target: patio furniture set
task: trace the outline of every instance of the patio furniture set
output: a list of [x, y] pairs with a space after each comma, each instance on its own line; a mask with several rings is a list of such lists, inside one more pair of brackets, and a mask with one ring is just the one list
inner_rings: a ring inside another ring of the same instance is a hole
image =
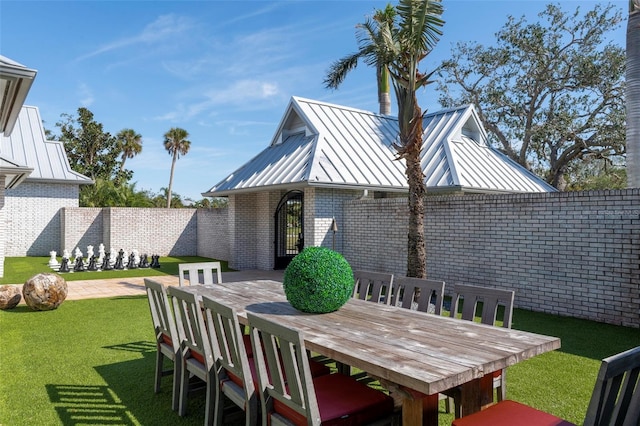
[[[394, 278], [389, 274], [354, 271], [355, 285], [353, 298], [337, 311], [325, 314], [307, 314], [296, 310], [287, 301], [280, 283], [269, 279], [222, 283], [219, 265], [214, 263], [180, 267], [180, 287], [166, 287], [150, 279], [145, 279], [157, 342], [155, 391], [160, 392], [161, 377], [171, 373], [164, 370], [165, 358], [173, 361], [172, 408], [182, 416], [186, 414], [186, 403], [192, 376], [199, 377], [206, 387], [205, 424], [225, 425], [225, 406], [231, 402], [243, 411], [246, 425], [347, 425], [380, 424], [437, 425], [439, 398], [453, 398], [455, 409], [454, 426], [514, 424], [540, 425], [563, 424], [561, 419], [506, 399], [505, 370], [510, 365], [560, 347], [558, 338], [510, 329], [514, 293], [456, 284], [451, 303], [451, 317], [442, 316], [445, 282], [410, 278]], [[639, 389], [634, 393], [640, 369], [640, 347], [626, 353], [604, 360], [587, 417], [603, 419], [584, 424], [599, 425], [612, 416], [622, 418], [627, 414], [627, 425], [637, 425], [640, 414]], [[377, 380], [388, 392], [372, 387], [351, 369], [363, 371], [368, 378]], [[503, 312], [502, 327], [494, 326], [499, 305]], [[335, 362], [337, 372], [332, 372], [319, 359]], [[481, 306], [482, 324], [472, 320]], [[207, 284], [196, 283], [196, 275], [207, 280]], [[189, 268], [189, 286], [182, 275]]]

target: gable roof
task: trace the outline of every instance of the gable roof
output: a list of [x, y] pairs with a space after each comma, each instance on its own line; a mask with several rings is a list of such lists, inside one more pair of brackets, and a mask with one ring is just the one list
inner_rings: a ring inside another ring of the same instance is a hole
[[41, 118], [37, 107], [29, 106], [23, 106], [18, 117], [15, 127], [10, 136], [3, 135], [0, 139], [0, 156], [6, 161], [32, 170], [31, 174], [25, 179], [29, 181], [40, 181], [62, 183], [90, 184], [94, 182], [89, 178], [72, 170], [69, 164], [62, 142], [46, 140]]
[[[268, 189], [310, 186], [407, 192], [404, 160], [397, 160], [393, 143], [399, 139], [397, 118], [293, 96], [269, 146], [255, 157], [202, 195], [207, 196], [224, 196], [234, 193]], [[422, 166], [428, 191], [452, 191], [509, 193], [514, 192], [543, 192], [556, 191], [553, 187], [488, 145], [486, 135], [474, 107], [468, 105], [425, 115], [423, 120], [424, 132], [423, 139]]]

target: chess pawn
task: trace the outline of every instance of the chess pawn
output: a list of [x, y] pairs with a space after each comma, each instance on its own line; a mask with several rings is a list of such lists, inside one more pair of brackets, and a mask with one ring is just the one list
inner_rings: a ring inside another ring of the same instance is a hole
[[134, 261], [135, 265], [138, 265], [140, 262], [140, 258], [139, 251], [136, 249], [135, 248], [132, 252], [134, 256]]
[[147, 254], [143, 254], [140, 261], [139, 265], [139, 268], [149, 268], [148, 256]]
[[103, 243], [100, 243], [98, 249], [98, 263], [102, 263], [104, 259], [105, 252], [105, 248]]
[[135, 255], [136, 254], [132, 253], [129, 255], [129, 259], [127, 265], [127, 269], [135, 269], [137, 268], [137, 264], [135, 262]]
[[56, 251], [50, 251], [50, 259], [48, 263], [49, 267], [54, 268], [54, 269], [60, 266], [60, 265], [56, 258]]
[[59, 273], [65, 273], [70, 272], [69, 265], [69, 261], [68, 257], [63, 257], [61, 263], [60, 267], [58, 270]]
[[75, 259], [74, 272], [80, 272], [85, 271], [85, 267], [84, 265], [83, 258], [82, 257], [78, 257]]

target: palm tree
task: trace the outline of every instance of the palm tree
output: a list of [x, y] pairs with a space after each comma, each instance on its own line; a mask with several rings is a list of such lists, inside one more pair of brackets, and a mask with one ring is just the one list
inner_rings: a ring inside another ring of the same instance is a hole
[[626, 44], [626, 54], [627, 58], [626, 65], [626, 112], [627, 130], [626, 139], [627, 161], [627, 187], [632, 188], [636, 188], [640, 187], [640, 0], [629, 0], [629, 14], [627, 27]]
[[423, 128], [422, 123], [423, 114], [417, 101], [416, 90], [431, 83], [432, 72], [428, 74], [421, 73], [418, 68], [420, 61], [430, 53], [442, 34], [440, 29], [444, 23], [441, 17], [443, 10], [440, 0], [400, 0], [393, 20], [370, 20], [356, 27], [360, 30], [358, 38], [359, 51], [334, 63], [325, 81], [326, 87], [336, 89], [355, 65], [349, 65], [356, 58], [362, 58], [368, 65], [385, 67], [389, 71], [395, 92], [398, 107], [399, 143], [394, 145], [399, 159], [405, 160], [409, 193], [408, 198], [409, 218], [407, 276], [426, 278], [426, 252], [424, 232], [424, 198], [426, 191], [420, 158], [422, 149]]
[[122, 153], [119, 174], [123, 172], [126, 159], [130, 159], [141, 153], [142, 149], [142, 136], [132, 129], [122, 129], [117, 135], [117, 139], [118, 147]]
[[[336, 88], [341, 84], [348, 72], [357, 67], [358, 61], [366, 58], [370, 54], [376, 54], [370, 51], [371, 44], [376, 44], [376, 42], [370, 43], [370, 41], [378, 40], [382, 36], [378, 32], [378, 28], [382, 25], [386, 25], [391, 26], [396, 16], [396, 11], [394, 7], [388, 4], [384, 10], [378, 10], [374, 13], [373, 20], [369, 20], [362, 24], [356, 25], [361, 31], [361, 48], [359, 51], [333, 63], [324, 82], [327, 87]], [[388, 68], [381, 59], [375, 63], [376, 71], [376, 75], [378, 94], [379, 110], [380, 114], [391, 115], [391, 104], [390, 93], [389, 72]]]
[[167, 194], [167, 208], [171, 207], [172, 184], [176, 160], [182, 155], [186, 155], [189, 151], [191, 142], [187, 139], [189, 135], [186, 130], [179, 128], [172, 128], [164, 134], [164, 147], [172, 157], [172, 163], [169, 184]]

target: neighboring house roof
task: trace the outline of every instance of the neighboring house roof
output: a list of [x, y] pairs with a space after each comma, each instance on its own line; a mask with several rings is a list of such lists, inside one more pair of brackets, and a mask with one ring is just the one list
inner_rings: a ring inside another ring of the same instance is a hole
[[16, 125], [10, 136], [1, 136], [0, 141], [0, 157], [17, 165], [23, 165], [34, 170], [25, 180], [65, 183], [90, 184], [94, 182], [89, 178], [72, 170], [69, 164], [62, 142], [46, 140], [45, 134], [38, 108], [31, 106], [23, 106], [18, 117]]
[[0, 55], [0, 132], [10, 136], [20, 111], [35, 77], [37, 72], [4, 56]]
[[[398, 123], [397, 118], [293, 96], [269, 147], [208, 191], [202, 196], [224, 196], [234, 193], [268, 189], [310, 186], [404, 192], [408, 190], [404, 160], [397, 160], [393, 143], [398, 141]], [[469, 105], [425, 115], [423, 121], [424, 129], [422, 159], [422, 166], [428, 191], [460, 191], [478, 193], [546, 192], [555, 191], [553, 187], [487, 144], [487, 137], [474, 107]]]

